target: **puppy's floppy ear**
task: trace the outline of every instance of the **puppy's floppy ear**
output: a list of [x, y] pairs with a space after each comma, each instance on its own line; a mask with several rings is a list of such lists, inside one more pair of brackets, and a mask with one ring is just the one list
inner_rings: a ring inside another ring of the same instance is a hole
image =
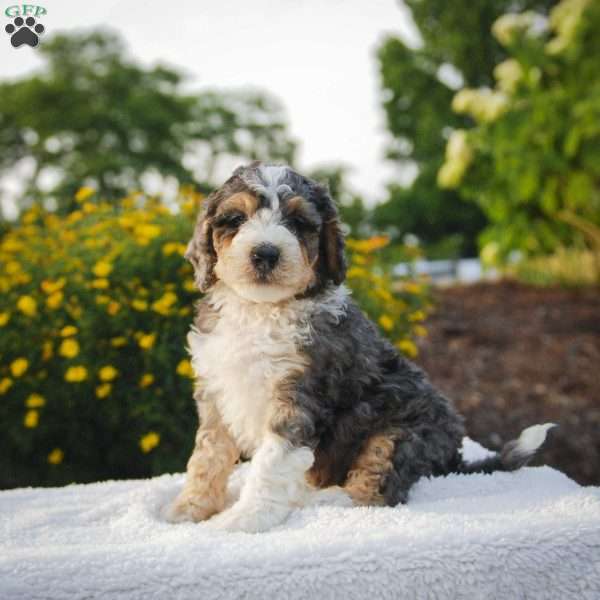
[[201, 292], [205, 292], [215, 283], [217, 278], [214, 272], [214, 267], [217, 261], [217, 257], [212, 240], [212, 226], [209, 214], [209, 209], [211, 205], [209, 198], [198, 217], [193, 235], [187, 247], [184, 257], [192, 263], [195, 273], [195, 280]]
[[320, 241], [320, 255], [321, 271], [323, 275], [337, 285], [341, 284], [344, 281], [346, 272], [346, 261], [344, 253], [345, 243], [338, 212], [334, 202], [329, 193], [327, 187], [321, 185], [317, 185], [315, 190], [323, 219]]

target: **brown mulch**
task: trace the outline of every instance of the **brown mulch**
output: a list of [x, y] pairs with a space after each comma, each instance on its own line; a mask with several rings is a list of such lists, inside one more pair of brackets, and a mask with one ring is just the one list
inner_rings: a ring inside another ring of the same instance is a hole
[[451, 398], [464, 416], [469, 436], [490, 448], [497, 449], [505, 442], [517, 436], [523, 428], [536, 423], [553, 422], [560, 425], [550, 433], [543, 450], [533, 464], [548, 464], [562, 471], [581, 484], [600, 484], [600, 289], [576, 290], [532, 287], [512, 282], [500, 282], [435, 290], [436, 310], [426, 323], [430, 334], [422, 342], [417, 362], [426, 370], [434, 384]]

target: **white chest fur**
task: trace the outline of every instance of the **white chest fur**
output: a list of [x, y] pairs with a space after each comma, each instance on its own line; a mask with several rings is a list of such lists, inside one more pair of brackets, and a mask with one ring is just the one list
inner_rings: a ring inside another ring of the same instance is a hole
[[211, 332], [205, 334], [193, 329], [187, 338], [195, 372], [200, 379], [203, 389], [216, 403], [222, 418], [241, 450], [251, 456], [260, 444], [266, 431], [270, 408], [276, 397], [278, 384], [291, 373], [303, 368], [305, 359], [297, 348], [310, 337], [309, 315], [314, 311], [314, 302], [307, 300], [292, 301], [284, 306], [247, 302], [226, 289], [217, 288], [206, 301], [210, 302], [218, 312], [219, 316], [216, 326]]

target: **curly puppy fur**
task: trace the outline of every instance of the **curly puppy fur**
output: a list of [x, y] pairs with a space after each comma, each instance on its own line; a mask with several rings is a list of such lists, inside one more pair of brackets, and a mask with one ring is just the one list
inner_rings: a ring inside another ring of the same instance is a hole
[[[188, 342], [197, 381], [195, 394], [201, 423], [183, 489], [166, 514], [171, 521], [209, 519], [216, 527], [257, 532], [281, 523], [294, 507], [320, 501], [391, 506], [407, 501], [410, 488], [422, 476], [515, 469], [525, 464], [543, 442], [548, 425], [531, 427], [496, 456], [476, 464], [464, 464], [459, 450], [464, 435], [463, 420], [444, 396], [434, 389], [422, 371], [400, 355], [352, 301], [343, 283], [345, 272], [344, 241], [336, 208], [326, 188], [286, 167], [256, 163], [237, 169], [229, 180], [209, 197], [185, 254], [194, 266], [197, 285], [204, 292]], [[244, 483], [232, 499], [227, 492], [228, 478], [239, 458], [252, 459]]]

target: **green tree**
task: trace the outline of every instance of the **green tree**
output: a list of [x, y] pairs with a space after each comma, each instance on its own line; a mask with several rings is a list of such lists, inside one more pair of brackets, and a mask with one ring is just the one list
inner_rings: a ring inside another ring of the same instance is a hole
[[331, 195], [337, 203], [343, 223], [348, 227], [350, 237], [362, 237], [373, 233], [369, 225], [370, 213], [364, 203], [363, 198], [352, 189], [347, 181], [348, 167], [344, 165], [336, 164], [319, 166], [309, 173], [309, 177], [319, 182], [327, 184]]
[[443, 161], [446, 140], [452, 129], [469, 125], [470, 118], [452, 112], [450, 105], [455, 89], [463, 84], [475, 87], [489, 84], [493, 79], [493, 68], [505, 55], [505, 49], [487, 34], [494, 21], [508, 10], [536, 8], [543, 12], [552, 4], [551, 0], [459, 0], [452, 2], [441, 0], [405, 0], [423, 40], [418, 48], [412, 48], [396, 37], [388, 37], [379, 48], [378, 54], [384, 106], [388, 127], [394, 139], [387, 150], [387, 157], [403, 167], [410, 165], [417, 168], [417, 176], [410, 186], [390, 185], [388, 200], [375, 209], [374, 221], [377, 226], [390, 228], [398, 234], [414, 232], [428, 245], [452, 236], [456, 252], [469, 255], [476, 250], [476, 237], [487, 221], [477, 205], [466, 203], [455, 190], [440, 190], [436, 183], [436, 174]]
[[586, 238], [600, 247], [600, 124], [600, 39], [597, 33], [600, 26], [600, 5], [592, 0], [562, 0], [552, 11], [546, 27], [540, 27], [541, 17], [532, 13], [506, 15], [497, 20], [493, 27], [494, 36], [505, 45], [510, 57], [495, 67], [495, 87], [479, 89], [465, 88], [454, 97], [453, 106], [457, 112], [471, 115], [475, 124], [466, 131], [455, 131], [448, 144], [447, 159], [439, 174], [440, 183], [449, 188], [455, 188], [481, 206], [491, 223], [481, 237], [484, 258], [491, 262], [502, 262], [515, 250], [526, 256], [550, 254], [560, 247], [582, 246]]
[[[83, 183], [96, 187], [104, 198], [115, 198], [133, 189], [141, 189], [143, 175], [154, 172], [164, 177], [171, 176], [181, 183], [197, 183], [206, 187], [219, 159], [225, 156], [246, 159], [271, 159], [292, 160], [295, 146], [288, 136], [281, 108], [274, 99], [259, 93], [215, 93], [186, 94], [181, 91], [182, 76], [177, 70], [161, 66], [145, 68], [128, 59], [122, 40], [114, 33], [98, 31], [89, 34], [58, 35], [40, 46], [39, 52], [45, 63], [43, 70], [35, 75], [0, 84], [0, 176], [11, 172], [19, 161], [27, 159], [34, 167], [20, 205], [29, 205], [33, 199], [53, 197], [61, 209], [70, 210], [73, 206], [68, 200]], [[39, 182], [44, 178], [55, 182], [49, 189], [42, 189]]]

